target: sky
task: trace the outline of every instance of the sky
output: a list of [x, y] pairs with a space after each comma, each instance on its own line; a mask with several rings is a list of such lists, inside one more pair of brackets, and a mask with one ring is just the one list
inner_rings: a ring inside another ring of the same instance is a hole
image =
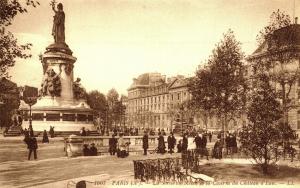
[[[300, 16], [300, 0], [295, 0], [295, 9], [293, 0], [170, 0], [60, 0], [64, 7], [64, 11], [66, 16], [65, 25], [66, 42], [77, 59], [74, 69], [74, 77], [80, 77], [82, 85], [89, 91], [98, 90], [105, 94], [113, 87], [121, 94], [127, 94], [127, 90], [132, 83], [132, 79], [146, 72], [158, 72], [168, 77], [178, 75], [193, 76], [198, 66], [207, 60], [215, 46], [229, 29], [233, 30], [237, 40], [242, 43], [242, 50], [246, 56], [251, 54], [257, 47], [256, 36], [263, 27], [267, 25], [272, 12], [278, 9], [292, 16], [294, 9], [296, 16]], [[50, 0], [39, 0], [41, 5], [36, 8], [29, 8], [28, 13], [17, 16], [9, 30], [13, 32], [20, 43], [33, 43], [31, 51], [32, 58], [27, 60], [18, 60], [15, 66], [9, 71], [13, 81], [20, 85], [27, 85], [39, 87], [42, 80], [42, 66], [37, 55], [44, 53], [47, 46], [53, 43], [53, 38], [51, 34], [54, 13], [50, 6]]]

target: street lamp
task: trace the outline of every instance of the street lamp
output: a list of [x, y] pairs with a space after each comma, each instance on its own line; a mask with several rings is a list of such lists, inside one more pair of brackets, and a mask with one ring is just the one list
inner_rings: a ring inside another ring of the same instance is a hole
[[32, 127], [32, 107], [31, 109], [32, 105], [34, 105], [37, 101], [37, 97], [25, 97], [27, 98], [23, 100], [29, 105], [29, 129], [32, 130], [33, 130]]

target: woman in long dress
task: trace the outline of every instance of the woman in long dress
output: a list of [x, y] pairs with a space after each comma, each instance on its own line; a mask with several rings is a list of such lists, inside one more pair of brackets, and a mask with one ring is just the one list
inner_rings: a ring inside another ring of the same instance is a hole
[[165, 146], [164, 137], [160, 134], [159, 133], [158, 142], [158, 153], [164, 154], [166, 152], [165, 149], [166, 147]]

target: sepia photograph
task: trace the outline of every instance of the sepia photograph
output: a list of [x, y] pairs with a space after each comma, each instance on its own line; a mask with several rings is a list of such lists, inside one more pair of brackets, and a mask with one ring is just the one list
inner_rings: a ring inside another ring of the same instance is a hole
[[300, 187], [300, 19], [300, 0], [87, 0], [0, 0], [0, 188], [37, 188], [184, 187], [244, 187], [249, 188], [266, 187], [271, 188], [280, 187], [289, 188]]

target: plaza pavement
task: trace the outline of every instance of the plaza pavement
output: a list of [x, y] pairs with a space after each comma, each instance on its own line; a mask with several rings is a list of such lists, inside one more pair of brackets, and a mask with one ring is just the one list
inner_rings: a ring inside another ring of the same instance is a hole
[[[23, 142], [22, 137], [4, 138], [0, 136], [0, 187], [29, 187], [54, 188], [75, 187], [76, 182], [83, 180], [88, 181], [87, 187], [118, 187], [131, 186], [129, 187], [151, 186], [151, 185], [139, 182], [134, 180], [133, 164], [132, 160], [152, 158], [150, 159], [181, 156], [178, 154], [163, 154], [153, 154], [145, 156], [141, 155], [131, 155], [126, 158], [118, 158], [115, 156], [110, 156], [106, 155], [102, 156], [95, 156], [71, 158], [67, 158], [63, 149], [64, 146], [62, 138], [58, 138], [50, 139], [50, 144], [43, 144], [39, 143], [38, 155], [38, 160], [27, 161], [27, 156], [28, 152], [26, 146]], [[214, 159], [209, 161], [209, 163], [220, 163], [252, 164], [252, 162], [246, 159], [226, 159], [218, 160]], [[299, 161], [291, 163], [284, 161], [280, 163], [290, 164], [294, 166], [300, 168], [300, 164]], [[203, 164], [207, 163], [207, 161], [203, 159]], [[37, 138], [40, 143], [41, 138]]]

